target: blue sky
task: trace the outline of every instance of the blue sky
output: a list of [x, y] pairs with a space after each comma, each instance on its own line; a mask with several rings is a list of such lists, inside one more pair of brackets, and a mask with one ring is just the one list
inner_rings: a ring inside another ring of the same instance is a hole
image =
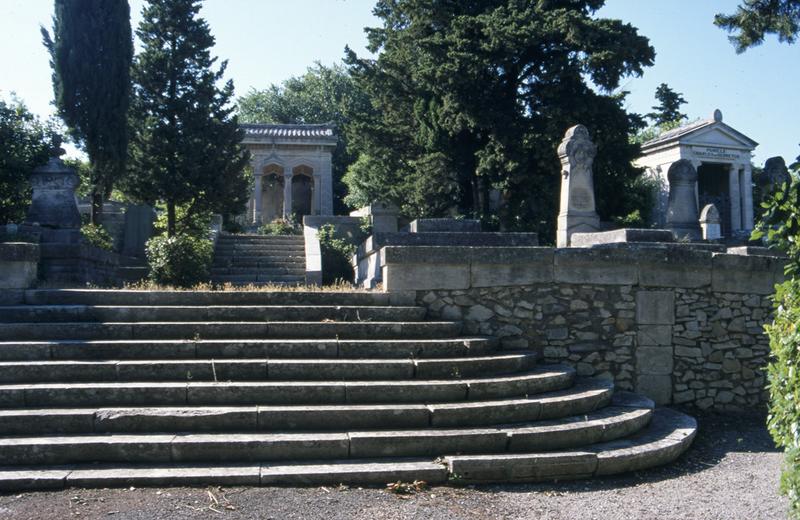
[[[655, 66], [647, 69], [643, 77], [623, 80], [623, 88], [631, 92], [628, 101], [628, 110], [646, 114], [654, 103], [653, 94], [657, 85], [664, 81], [690, 101], [683, 109], [691, 119], [709, 117], [715, 108], [721, 108], [726, 122], [760, 143], [753, 161], [760, 166], [768, 156], [783, 155], [788, 161], [800, 154], [800, 45], [788, 46], [771, 38], [763, 45], [738, 56], [727, 39], [727, 34], [712, 24], [715, 12], [733, 12], [737, 0], [609, 0], [599, 15], [621, 19], [633, 25], [649, 38], [657, 53]], [[207, 19], [217, 42], [215, 54], [229, 60], [228, 77], [233, 78], [239, 95], [253, 88], [262, 88], [303, 72], [315, 61], [330, 64], [340, 60], [346, 43], [362, 54], [366, 42], [362, 28], [378, 23], [371, 13], [374, 0], [206, 0], [201, 14]], [[14, 91], [35, 112], [43, 116], [52, 112], [50, 70], [38, 30], [40, 24], [50, 27], [52, 0], [0, 0], [0, 97]], [[134, 28], [139, 21], [143, 0], [131, 0]]]

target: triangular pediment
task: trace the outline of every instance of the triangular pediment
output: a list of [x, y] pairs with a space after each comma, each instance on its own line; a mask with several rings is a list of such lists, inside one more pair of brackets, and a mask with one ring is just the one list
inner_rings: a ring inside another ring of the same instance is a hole
[[722, 148], [729, 148], [753, 150], [757, 146], [756, 142], [723, 123], [716, 123], [696, 130], [683, 135], [678, 140], [681, 145], [700, 146], [712, 146]]

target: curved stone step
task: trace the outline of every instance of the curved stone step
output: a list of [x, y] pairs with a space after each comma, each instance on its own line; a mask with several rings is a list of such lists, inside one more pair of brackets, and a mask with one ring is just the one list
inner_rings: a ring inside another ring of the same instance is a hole
[[0, 362], [0, 384], [120, 381], [215, 381], [270, 380], [281, 381], [414, 379], [455, 379], [463, 377], [509, 374], [526, 370], [535, 365], [536, 353], [524, 352], [471, 358], [418, 360], [410, 359], [371, 359], [365, 360], [335, 359], [255, 359], [233, 360], [209, 359], [185, 360], [159, 359], [146, 360], [64, 361], [30, 361]]
[[522, 399], [513, 398], [475, 403], [461, 403], [468, 412], [455, 415], [446, 413], [452, 405], [439, 403], [421, 404], [269, 406], [208, 406], [152, 407], [10, 409], [0, 410], [0, 435], [32, 435], [78, 433], [171, 432], [190, 431], [319, 431], [388, 428], [447, 428], [521, 423], [586, 414], [612, 404], [616, 407], [651, 409], [653, 403], [645, 400], [631, 404], [621, 403], [616, 395], [611, 401], [611, 387], [589, 379], [569, 390], [549, 392]]
[[82, 289], [32, 289], [24, 291], [25, 304], [34, 305], [74, 304], [79, 305], [127, 305], [131, 306], [152, 305], [316, 305], [388, 305], [400, 302], [392, 301], [398, 296], [380, 292], [290, 291], [165, 291]]
[[220, 359], [269, 358], [363, 359], [452, 358], [487, 355], [495, 351], [498, 342], [492, 338], [478, 337], [465, 337], [454, 339], [411, 339], [331, 340], [275, 339], [215, 340], [211, 339], [191, 340], [128, 340], [108, 341], [98, 340], [76, 341], [0, 342], [0, 361], [62, 360], [151, 359], [181, 359], [210, 358]]
[[530, 395], [567, 388], [574, 382], [575, 370], [569, 367], [555, 366], [535, 369], [520, 375], [456, 380], [367, 381], [275, 382], [192, 382], [184, 383], [152, 382], [60, 383], [13, 385], [0, 385], [0, 407], [6, 408], [135, 405], [155, 406], [200, 405], [382, 403], [409, 403], [448, 402]]
[[652, 413], [651, 409], [611, 408], [558, 423], [532, 423], [494, 428], [397, 430], [296, 433], [200, 433], [96, 434], [0, 438], [0, 458], [8, 465], [35, 464], [59, 464], [101, 462], [232, 462], [286, 460], [318, 460], [323, 459], [437, 456], [449, 453], [498, 453], [522, 451], [564, 449], [616, 439], [636, 432], [646, 425]]
[[428, 321], [422, 322], [333, 322], [244, 322], [82, 322], [38, 323], [34, 326], [29, 323], [0, 323], [0, 340], [9, 341], [64, 339], [202, 339], [273, 338], [348, 338], [355, 339], [378, 338], [441, 338], [459, 336], [461, 323]]
[[638, 433], [627, 438], [588, 446], [582, 449], [570, 451], [523, 454], [460, 455], [444, 457], [452, 478], [464, 483], [487, 482], [533, 482], [589, 478], [593, 476], [610, 475], [650, 468], [671, 462], [688, 449], [696, 433], [697, 423], [692, 417], [670, 409], [662, 408], [655, 410], [649, 425]]
[[211, 321], [215, 322], [230, 321], [290, 321], [299, 317], [304, 321], [326, 320], [345, 321], [419, 321], [425, 317], [426, 311], [423, 307], [405, 306], [275, 306], [232, 305], [228, 306], [205, 305], [201, 306], [100, 306], [78, 305], [23, 305], [2, 307], [0, 322], [9, 323], [78, 322], [108, 322]]

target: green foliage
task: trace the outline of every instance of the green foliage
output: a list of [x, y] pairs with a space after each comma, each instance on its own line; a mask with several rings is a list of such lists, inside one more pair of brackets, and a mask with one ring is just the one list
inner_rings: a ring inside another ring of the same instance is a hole
[[258, 233], [264, 235], [298, 235], [302, 234], [302, 227], [296, 222], [290, 219], [278, 218], [269, 223], [263, 225], [258, 229]]
[[358, 157], [354, 150], [348, 150], [350, 112], [370, 112], [369, 100], [364, 92], [360, 90], [345, 68], [340, 65], [329, 67], [317, 63], [302, 76], [290, 78], [279, 85], [273, 85], [263, 90], [252, 90], [238, 100], [239, 117], [243, 123], [314, 124], [331, 123], [338, 129], [338, 143], [332, 157], [332, 171], [334, 194], [334, 214], [346, 213], [344, 198], [346, 188], [342, 180], [347, 169]]
[[777, 445], [786, 449], [786, 458], [781, 481], [781, 490], [790, 498], [790, 508], [793, 517], [800, 518], [800, 332], [797, 328], [800, 324], [800, 280], [793, 279], [777, 286], [775, 319], [771, 325], [765, 326], [769, 337], [772, 357], [768, 367], [768, 375], [770, 398], [768, 421], [768, 428]]
[[680, 127], [684, 124], [691, 124], [697, 121], [696, 120], [689, 123], [684, 123], [681, 121], [675, 121], [667, 122], [657, 125], [652, 125], [642, 129], [630, 137], [630, 141], [640, 145], [657, 138], [666, 132]]
[[248, 180], [244, 172], [250, 156], [241, 144], [243, 134], [230, 104], [233, 94], [233, 83], [229, 80], [221, 89], [216, 86], [222, 81], [227, 63], [223, 61], [216, 71], [211, 70], [217, 60], [210, 55], [214, 39], [205, 20], [197, 16], [201, 6], [199, 0], [150, 0], [143, 12], [143, 18], [136, 32], [142, 43], [142, 50], [136, 57], [132, 73], [135, 97], [131, 109], [132, 137], [130, 174], [126, 179], [126, 191], [138, 200], [152, 204], [159, 200], [167, 206], [167, 233], [172, 236], [178, 232], [177, 207], [184, 207], [188, 215], [212, 213], [239, 213], [248, 199]]
[[19, 222], [23, 219], [30, 203], [30, 187], [28, 183], [28, 176], [34, 168], [47, 162], [53, 136], [55, 132], [52, 127], [41, 123], [20, 100], [13, 98], [9, 101], [0, 99], [0, 225], [11, 222]]
[[687, 118], [686, 114], [680, 112], [681, 105], [688, 103], [680, 93], [674, 91], [665, 83], [661, 83], [656, 90], [655, 97], [659, 104], [652, 107], [653, 111], [645, 116], [652, 121], [655, 126], [660, 127], [667, 124], [673, 124], [677, 125]]
[[44, 43], [50, 55], [56, 107], [74, 141], [87, 152], [92, 168], [91, 182], [92, 200], [92, 221], [97, 223], [102, 209], [102, 201], [110, 195], [114, 183], [124, 175], [127, 158], [128, 136], [127, 118], [131, 92], [130, 69], [133, 57], [133, 42], [130, 21], [130, 8], [127, 0], [54, 0], [53, 35], [41, 27]]
[[757, 222], [751, 237], [754, 240], [765, 240], [769, 246], [784, 252], [788, 255], [789, 259], [786, 269], [787, 274], [796, 276], [800, 271], [800, 184], [796, 176], [789, 182], [775, 188], [773, 192], [766, 197], [766, 201], [761, 204], [763, 212], [761, 220]]
[[[206, 233], [210, 228], [212, 213], [208, 211], [190, 211], [189, 205], [181, 205], [175, 207], [175, 230], [176, 234], [187, 234], [196, 236], [200, 236]], [[156, 234], [167, 233], [169, 224], [168, 219], [168, 210], [164, 203], [156, 203], [157, 215], [154, 224], [154, 231]]]
[[800, 30], [800, 0], [744, 0], [733, 15], [717, 14], [714, 23], [732, 34], [729, 38], [736, 48], [737, 52], [741, 53], [751, 47], [760, 45], [767, 34], [776, 34], [781, 42], [794, 43]]
[[207, 239], [185, 234], [170, 237], [163, 235], [153, 237], [146, 243], [146, 254], [150, 269], [149, 280], [155, 284], [182, 287], [189, 287], [208, 282], [210, 277], [210, 267], [213, 257], [213, 249], [211, 241]]
[[340, 284], [343, 282], [353, 283], [354, 279], [354, 273], [351, 263], [351, 259], [356, 250], [356, 246], [347, 240], [336, 237], [336, 228], [331, 224], [327, 224], [320, 227], [318, 231], [322, 260], [322, 273], [323, 285]]
[[381, 199], [396, 203], [409, 217], [442, 216], [454, 213], [485, 220], [490, 216], [490, 192], [499, 189], [504, 205], [498, 217], [506, 230], [537, 230], [545, 242], [553, 238], [557, 209], [560, 166], [555, 151], [567, 128], [580, 122], [589, 128], [598, 147], [595, 174], [600, 216], [606, 219], [622, 214], [618, 202], [626, 199], [625, 185], [642, 172], [630, 165], [640, 148], [627, 140], [643, 124], [641, 118], [624, 110], [624, 94], [608, 95], [625, 75], [640, 75], [644, 67], [653, 65], [654, 51], [634, 27], [620, 21], [592, 17], [603, 4], [600, 0], [565, 2], [520, 2], [513, 0], [488, 0], [484, 2], [419, 2], [412, 0], [379, 0], [374, 11], [383, 26], [368, 29], [369, 49], [377, 59], [361, 58], [349, 50], [345, 60], [358, 87], [368, 94], [371, 103], [367, 110], [353, 110], [348, 127], [350, 147], [361, 155], [344, 176], [349, 189], [347, 202], [355, 206]]
[[88, 223], [81, 226], [81, 236], [91, 245], [98, 248], [109, 251], [113, 251], [113, 242], [112, 238], [106, 229], [102, 225], [90, 223]]

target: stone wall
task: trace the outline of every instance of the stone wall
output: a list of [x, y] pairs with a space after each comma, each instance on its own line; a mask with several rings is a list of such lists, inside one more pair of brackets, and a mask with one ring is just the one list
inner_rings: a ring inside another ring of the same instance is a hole
[[719, 410], [735, 410], [760, 407], [766, 400], [764, 374], [769, 348], [762, 326], [770, 319], [771, 305], [769, 298], [775, 283], [782, 280], [782, 260], [772, 257], [739, 255], [692, 249], [684, 244], [641, 247], [631, 246], [592, 249], [387, 247], [382, 250], [382, 268], [387, 291], [414, 291], [418, 303], [426, 306], [431, 317], [464, 321], [465, 333], [498, 336], [504, 349], [538, 349], [544, 363], [566, 363], [576, 367], [579, 374], [613, 379], [618, 388], [638, 391], [663, 404], [672, 403]]
[[37, 278], [37, 269], [40, 253], [38, 244], [17, 242], [0, 243], [0, 290], [17, 289], [22, 289], [30, 287], [34, 284]]

